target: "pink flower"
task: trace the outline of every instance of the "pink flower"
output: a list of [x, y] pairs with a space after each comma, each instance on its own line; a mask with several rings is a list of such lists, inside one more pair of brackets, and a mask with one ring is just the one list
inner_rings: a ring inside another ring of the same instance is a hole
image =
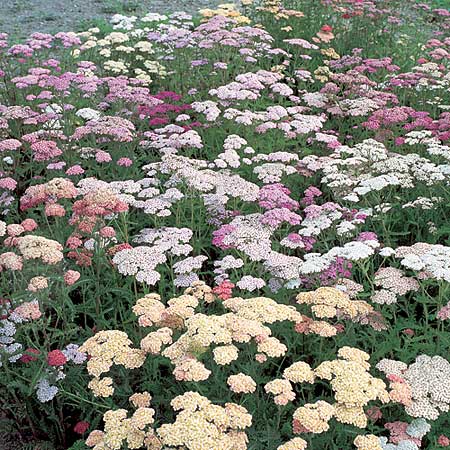
[[45, 207], [45, 215], [48, 217], [62, 217], [64, 216], [66, 212], [63, 206], [55, 203], [56, 204], [47, 204]]
[[212, 244], [224, 250], [224, 249], [228, 249], [233, 247], [232, 245], [226, 244], [223, 242], [227, 235], [231, 233], [236, 230], [235, 226], [228, 224], [226, 224], [221, 226], [221, 228], [213, 232], [213, 235]]
[[81, 435], [85, 433], [88, 429], [90, 425], [89, 422], [83, 421], [79, 421], [74, 427], [74, 432]]
[[258, 363], [262, 364], [263, 363], [267, 360], [267, 356], [265, 354], [259, 353], [255, 355], [255, 359]]
[[105, 238], [110, 238], [115, 236], [116, 235], [115, 231], [113, 227], [103, 227], [100, 231], [100, 235]]
[[85, 172], [83, 168], [79, 165], [75, 165], [68, 168], [65, 173], [68, 175], [80, 175], [84, 173]]
[[126, 243], [122, 243], [109, 248], [107, 251], [107, 252], [110, 256], [114, 256], [117, 253], [126, 249], [131, 249], [133, 248], [130, 244]]
[[31, 145], [31, 149], [34, 155], [34, 159], [37, 161], [46, 161], [61, 155], [62, 151], [58, 148], [56, 142], [44, 140], [36, 142]]
[[18, 271], [22, 270], [23, 266], [23, 261], [22, 257], [12, 252], [6, 252], [1, 254], [0, 255], [0, 259], [1, 263], [0, 268], [3, 268], [14, 271]]
[[294, 418], [292, 425], [294, 435], [295, 434], [305, 433], [309, 433], [312, 432], [302, 425], [299, 420], [295, 419]]
[[234, 284], [227, 280], [225, 280], [219, 285], [213, 288], [213, 293], [217, 295], [220, 299], [225, 300], [226, 300], [232, 297], [232, 290], [235, 286]]
[[25, 320], [35, 320], [40, 318], [42, 314], [39, 308], [39, 305], [37, 301], [31, 302], [26, 302], [14, 309], [13, 314]]
[[387, 374], [387, 379], [392, 382], [401, 383], [405, 383], [405, 380], [401, 377], [395, 374], [389, 374], [388, 376]]
[[133, 161], [129, 158], [123, 157], [124, 158], [120, 158], [117, 162], [118, 167], [119, 166], [128, 167], [132, 165]]
[[73, 249], [80, 247], [83, 243], [81, 239], [79, 237], [75, 236], [71, 236], [67, 239], [66, 243], [66, 247]]
[[25, 219], [21, 224], [25, 231], [30, 232], [36, 229], [38, 226], [34, 219]]
[[437, 442], [440, 446], [445, 447], [446, 447], [450, 446], [450, 440], [447, 436], [443, 435], [440, 435]]
[[101, 150], [95, 154], [95, 158], [97, 162], [101, 163], [106, 162], [110, 162], [112, 159], [109, 153]]
[[18, 236], [24, 232], [25, 230], [22, 225], [16, 224], [11, 224], [7, 226], [7, 231], [8, 235], [13, 237]]
[[48, 365], [53, 366], [63, 366], [67, 361], [66, 357], [62, 351], [58, 350], [54, 350], [50, 352], [49, 352], [47, 356], [47, 361]]
[[17, 150], [17, 149], [21, 147], [22, 143], [19, 141], [15, 139], [7, 139], [0, 142], [0, 152]]
[[17, 184], [17, 183], [14, 179], [10, 177], [8, 177], [0, 179], [0, 188], [12, 191], [13, 190], [16, 188]]
[[56, 162], [48, 164], [47, 167], [48, 170], [62, 170], [66, 165], [67, 164], [63, 161], [58, 161], [60, 162]]
[[399, 442], [406, 440], [410, 440], [420, 447], [421, 443], [420, 439], [414, 438], [407, 434], [408, 423], [399, 421], [387, 423], [384, 426], [390, 433], [389, 441], [395, 444], [399, 444]]
[[64, 280], [67, 285], [70, 286], [74, 284], [80, 277], [80, 273], [77, 271], [72, 270], [68, 270], [65, 274], [64, 276]]
[[437, 318], [441, 320], [445, 320], [450, 319], [450, 301], [449, 303], [441, 308], [437, 313]]

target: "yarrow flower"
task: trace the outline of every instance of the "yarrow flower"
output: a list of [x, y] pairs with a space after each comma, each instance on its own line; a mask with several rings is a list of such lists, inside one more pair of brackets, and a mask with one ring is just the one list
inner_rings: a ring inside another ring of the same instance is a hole
[[59, 350], [54, 350], [50, 352], [49, 352], [47, 356], [47, 362], [49, 366], [63, 366], [67, 361], [67, 359], [63, 352]]

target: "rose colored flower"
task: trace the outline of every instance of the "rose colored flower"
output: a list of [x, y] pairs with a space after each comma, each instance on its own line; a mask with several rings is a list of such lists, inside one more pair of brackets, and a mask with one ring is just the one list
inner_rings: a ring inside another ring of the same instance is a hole
[[74, 427], [74, 432], [81, 435], [85, 433], [88, 429], [90, 425], [89, 422], [83, 421], [79, 421]]
[[65, 273], [64, 278], [64, 280], [67, 285], [70, 286], [74, 284], [80, 277], [80, 273], [77, 271], [73, 270], [69, 270]]
[[34, 159], [37, 161], [46, 161], [61, 155], [62, 151], [58, 148], [56, 143], [52, 141], [42, 140], [44, 141], [38, 141], [31, 144], [31, 149], [34, 155]]
[[383, 426], [390, 432], [389, 441], [394, 444], [398, 444], [402, 441], [407, 440], [411, 441], [420, 447], [421, 443], [421, 440], [417, 438], [414, 438], [407, 433], [407, 429], [409, 425], [407, 422], [395, 421], [397, 422], [393, 422], [387, 423]]
[[48, 217], [62, 217], [64, 216], [66, 212], [63, 206], [55, 203], [56, 204], [47, 204], [45, 207], [45, 215]]
[[62, 351], [58, 350], [54, 350], [50, 352], [49, 352], [47, 356], [47, 361], [48, 365], [53, 366], [63, 366], [67, 361], [66, 357]]
[[332, 31], [334, 29], [329, 25], [324, 25], [323, 27], [322, 25], [321, 31], [324, 31], [322, 32], [328, 33]]
[[112, 227], [106, 226], [108, 227], [103, 227], [100, 231], [100, 235], [105, 238], [110, 238], [115, 236], [116, 234], [114, 228]]
[[443, 435], [440, 435], [437, 442], [440, 446], [445, 447], [446, 447], [450, 446], [450, 440], [447, 436]]
[[77, 265], [81, 267], [90, 267], [92, 264], [92, 258], [93, 254], [92, 253], [84, 249], [78, 252], [76, 251], [72, 251], [67, 254], [67, 258], [74, 259]]
[[8, 236], [4, 241], [3, 244], [6, 247], [13, 247], [18, 245], [18, 241], [19, 237]]
[[75, 236], [71, 236], [67, 239], [66, 244], [66, 246], [71, 249], [74, 249], [80, 247], [83, 243], [81, 239], [79, 237]]
[[31, 348], [27, 348], [25, 352], [20, 358], [19, 360], [24, 363], [28, 363], [34, 361], [36, 361], [38, 358], [35, 356], [32, 355], [39, 355], [40, 353], [41, 352], [37, 349]]
[[409, 328], [405, 329], [402, 332], [406, 335], [411, 337], [415, 335], [415, 334], [414, 330], [413, 330]]
[[450, 301], [449, 303], [440, 309], [437, 313], [437, 318], [441, 320], [446, 320], [450, 318]]
[[21, 224], [25, 231], [30, 232], [36, 229], [38, 226], [34, 219], [25, 219], [25, 220], [21, 222]]

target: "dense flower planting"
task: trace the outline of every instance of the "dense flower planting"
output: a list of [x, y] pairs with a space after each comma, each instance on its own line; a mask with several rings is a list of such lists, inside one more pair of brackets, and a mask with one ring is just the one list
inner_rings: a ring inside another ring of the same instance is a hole
[[428, 1], [378, 0], [242, 0], [239, 9], [229, 3], [192, 17], [184, 13], [138, 17], [115, 15], [109, 24], [79, 32], [34, 33], [24, 42], [14, 44], [6, 34], [0, 34], [0, 313], [1, 419], [14, 424], [25, 444], [42, 443], [55, 449], [305, 450], [310, 449], [408, 450], [450, 448], [450, 227], [450, 12]]

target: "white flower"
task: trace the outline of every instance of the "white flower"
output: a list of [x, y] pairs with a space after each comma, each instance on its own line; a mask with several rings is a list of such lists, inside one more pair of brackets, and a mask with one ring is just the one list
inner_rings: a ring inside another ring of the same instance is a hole
[[263, 279], [250, 276], [247, 275], [243, 277], [237, 282], [237, 286], [241, 289], [251, 292], [255, 290], [260, 289], [266, 285], [265, 281]]
[[39, 380], [36, 386], [38, 400], [43, 403], [51, 401], [56, 395], [58, 391], [58, 389], [56, 386], [50, 385], [48, 380], [44, 378]]
[[316, 253], [309, 253], [304, 256], [305, 260], [300, 267], [300, 272], [303, 274], [308, 274], [321, 272], [325, 270], [330, 266], [331, 262], [331, 258], [327, 256]]
[[79, 117], [83, 118], [85, 120], [96, 120], [100, 119], [101, 115], [99, 111], [89, 108], [83, 108], [78, 110], [75, 114]]
[[384, 247], [384, 248], [380, 250], [379, 254], [384, 257], [389, 257], [395, 254], [395, 250], [390, 247]]
[[357, 241], [353, 241], [348, 243], [347, 243], [342, 247], [336, 247], [330, 250], [328, 253], [329, 256], [337, 256], [342, 257], [346, 259], [355, 261], [365, 259], [374, 254], [374, 250], [371, 246], [366, 243]]
[[401, 264], [407, 268], [417, 271], [423, 270], [424, 266], [424, 265], [420, 257], [416, 255], [412, 254], [410, 254], [401, 260]]

